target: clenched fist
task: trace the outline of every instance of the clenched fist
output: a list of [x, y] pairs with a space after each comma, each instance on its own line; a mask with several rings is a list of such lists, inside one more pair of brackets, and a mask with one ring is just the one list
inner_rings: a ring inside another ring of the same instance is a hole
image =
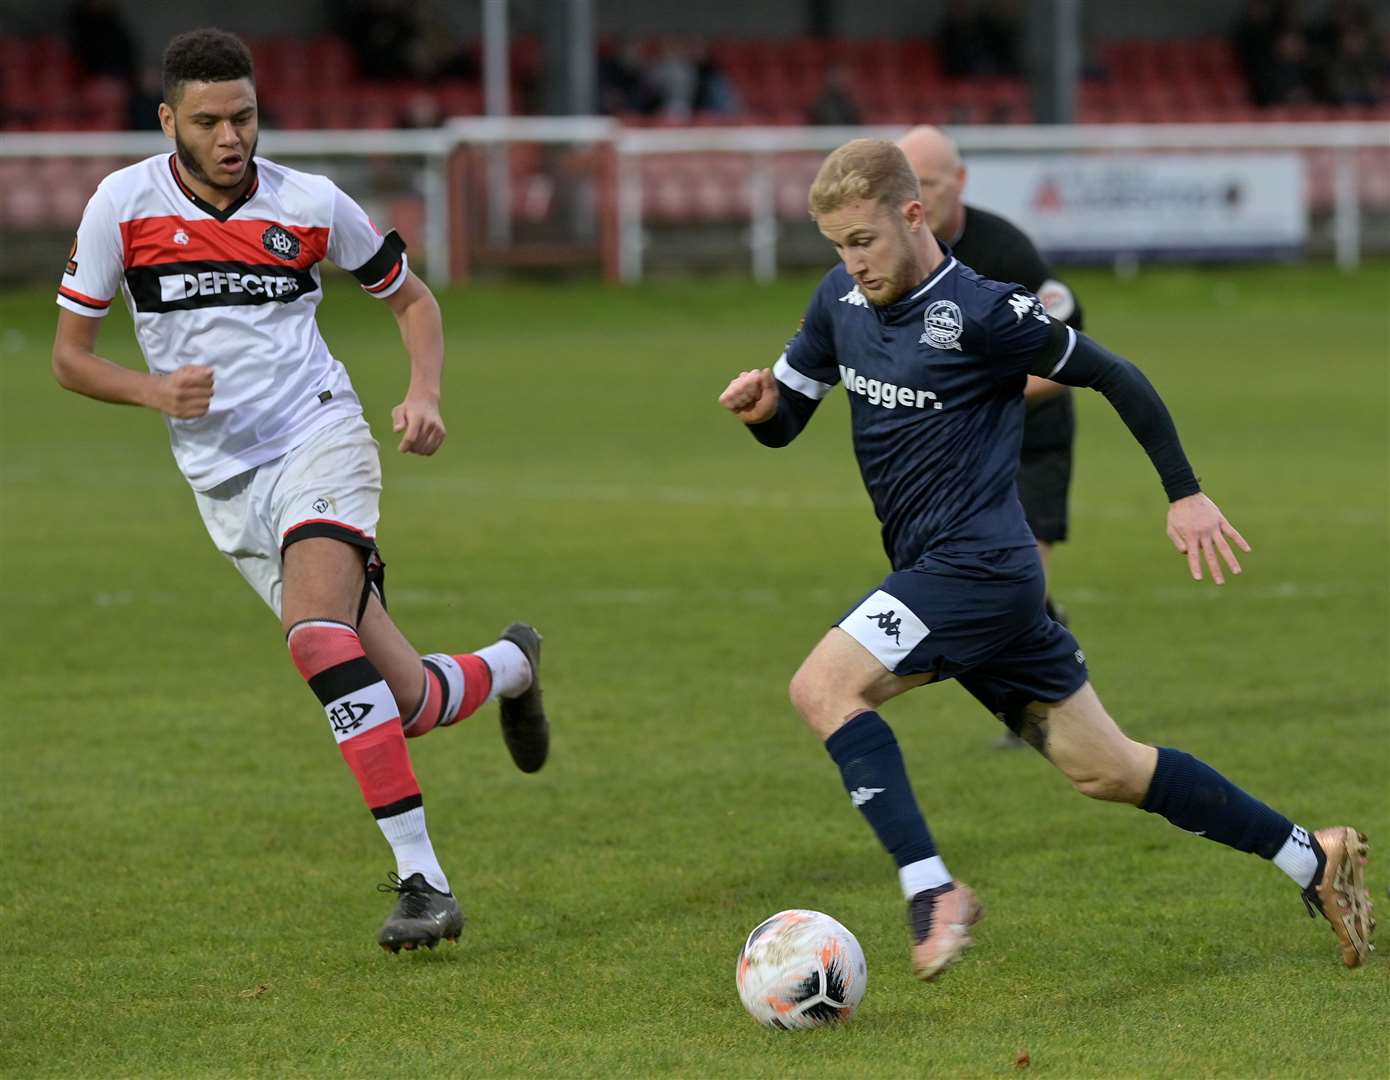
[[193, 419], [203, 416], [208, 412], [214, 388], [214, 377], [212, 368], [203, 365], [189, 364], [158, 380], [159, 391], [156, 403], [161, 412], [178, 419]]
[[777, 411], [779, 396], [776, 381], [769, 367], [763, 369], [743, 372], [731, 382], [719, 398], [720, 403], [745, 424], [761, 423], [773, 417]]

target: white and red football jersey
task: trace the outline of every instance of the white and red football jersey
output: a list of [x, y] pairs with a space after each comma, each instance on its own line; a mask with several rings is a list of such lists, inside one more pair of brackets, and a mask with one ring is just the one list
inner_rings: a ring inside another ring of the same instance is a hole
[[331, 354], [314, 320], [323, 293], [318, 265], [325, 258], [352, 273], [369, 293], [384, 298], [398, 289], [408, 276], [404, 244], [396, 232], [381, 236], [361, 208], [326, 177], [300, 172], [258, 157], [247, 193], [223, 211], [202, 200], [183, 183], [171, 154], [155, 156], [105, 177], [86, 207], [56, 300], [61, 306], [85, 316], [104, 316], [118, 289], [123, 291], [147, 365], [154, 374], [168, 374], [187, 364], [203, 364], [214, 370], [214, 393], [206, 416], [185, 420], [166, 417], [175, 459], [191, 485], [200, 492], [287, 452], [328, 422], [363, 411], [344, 368]]

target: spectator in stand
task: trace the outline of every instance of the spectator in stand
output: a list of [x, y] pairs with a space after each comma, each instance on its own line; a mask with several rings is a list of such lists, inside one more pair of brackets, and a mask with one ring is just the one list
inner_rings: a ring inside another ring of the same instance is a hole
[[1269, 105], [1288, 105], [1307, 104], [1313, 99], [1309, 82], [1310, 62], [1306, 36], [1300, 28], [1292, 26], [1280, 31], [1274, 45], [1274, 53], [1269, 65]]
[[437, 97], [426, 90], [418, 90], [409, 95], [401, 115], [399, 126], [404, 129], [431, 129], [440, 126], [444, 119], [444, 112]]
[[862, 123], [862, 115], [858, 104], [850, 90], [850, 79], [848, 70], [843, 64], [832, 64], [827, 71], [824, 83], [809, 111], [808, 122], [813, 125], [830, 126], [854, 126]]
[[1384, 62], [1375, 52], [1376, 39], [1369, 30], [1352, 28], [1343, 35], [1336, 61], [1332, 68], [1327, 86], [1329, 101], [1338, 105], [1372, 107], [1380, 103], [1379, 83]]
[[688, 119], [694, 108], [697, 86], [697, 75], [696, 66], [689, 51], [684, 43], [674, 38], [668, 38], [662, 44], [660, 55], [656, 63], [652, 68], [650, 78], [660, 98], [662, 114], [671, 119], [681, 121]]
[[944, 18], [938, 31], [938, 41], [944, 70], [947, 75], [954, 77], [970, 77], [979, 74], [978, 65], [985, 47], [979, 35], [979, 25], [970, 7], [968, 0], [949, 0]]
[[597, 67], [598, 103], [601, 112], [610, 115], [629, 113], [651, 115], [661, 106], [660, 97], [647, 74], [638, 43], [627, 41], [600, 49]]
[[1247, 0], [1244, 10], [1231, 35], [1231, 43], [1245, 77], [1251, 101], [1258, 106], [1269, 105], [1273, 97], [1271, 78], [1275, 42], [1279, 33], [1275, 10], [1269, 0]]
[[406, 0], [336, 0], [333, 23], [338, 33], [353, 49], [358, 72], [363, 78], [371, 80], [402, 80], [414, 77], [419, 42], [423, 36], [411, 3]]
[[955, 77], [1013, 77], [1021, 73], [1020, 50], [1021, 33], [1019, 17], [1013, 0], [994, 0], [982, 9], [973, 9], [967, 0], [950, 0], [938, 33], [938, 41], [946, 74]]
[[159, 115], [159, 106], [163, 100], [162, 73], [158, 67], [147, 66], [142, 69], [138, 78], [134, 84], [127, 105], [127, 129], [136, 131], [153, 130], [162, 130]]
[[706, 43], [700, 41], [694, 49], [696, 77], [694, 108], [696, 112], [724, 116], [732, 116], [742, 111], [742, 103], [731, 79], [712, 56]]
[[1367, 6], [1354, 0], [1333, 0], [1324, 18], [1313, 23], [1306, 30], [1312, 61], [1311, 84], [1317, 98], [1331, 105], [1372, 106], [1378, 102], [1382, 60], [1377, 53], [1374, 21]]
[[120, 11], [112, 0], [78, 0], [69, 11], [69, 45], [83, 75], [90, 77], [110, 77], [122, 79], [133, 84], [138, 67], [138, 57], [136, 43]]
[[977, 16], [978, 34], [983, 51], [980, 75], [1003, 77], [1016, 77], [1021, 73], [1020, 50], [1021, 31], [1019, 17], [1013, 0], [995, 0]]

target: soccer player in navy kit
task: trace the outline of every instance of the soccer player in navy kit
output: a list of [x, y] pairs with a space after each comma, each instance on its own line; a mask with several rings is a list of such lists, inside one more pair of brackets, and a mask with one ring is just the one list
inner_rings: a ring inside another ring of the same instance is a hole
[[[1038, 297], [1049, 315], [1079, 331], [1083, 329], [1082, 308], [1069, 287], [1055, 276], [1027, 235], [1007, 219], [963, 202], [966, 170], [954, 141], [933, 125], [920, 125], [897, 140], [919, 181], [928, 226], [960, 262], [989, 279], [1020, 284]], [[1037, 542], [1045, 578], [1050, 581], [1051, 548], [1067, 539], [1068, 503], [1076, 429], [1074, 409], [1070, 387], [1030, 373], [1024, 389], [1025, 413], [1017, 483], [1025, 518]], [[999, 749], [1026, 747], [1025, 741], [1007, 731], [993, 744]], [[1046, 604], [1048, 615], [1065, 623], [1053, 604], [1049, 587]]]
[[984, 279], [941, 249], [928, 226], [916, 177], [899, 147], [886, 141], [858, 138], [828, 155], [810, 189], [810, 213], [842, 259], [816, 289], [801, 326], [773, 368], [742, 372], [719, 399], [765, 446], [782, 447], [795, 437], [837, 382], [848, 392], [855, 452], [879, 521], [892, 572], [848, 611], [814, 648], [790, 682], [790, 699], [839, 767], [845, 788], [895, 862], [908, 907], [913, 971], [930, 981], [965, 951], [984, 909], [972, 890], [949, 873], [916, 802], [895, 737], [876, 709], [886, 701], [927, 682], [955, 678], [1091, 798], [1134, 804], [1188, 831], [1273, 861], [1297, 883], [1309, 912], [1328, 916], [1347, 967], [1365, 961], [1374, 924], [1363, 871], [1368, 849], [1364, 834], [1344, 825], [1308, 833], [1188, 754], [1132, 741], [1111, 720], [1088, 680], [1085, 658], [1071, 632], [1045, 614], [1043, 570], [1014, 488], [1028, 374], [1102, 391], [1152, 460], [1169, 499], [1167, 533], [1198, 582], [1205, 567], [1217, 585], [1241, 569], [1231, 544], [1249, 547], [1198, 485], [1162, 400], [1136, 367], [1048, 315], [1036, 296], [1018, 286]]

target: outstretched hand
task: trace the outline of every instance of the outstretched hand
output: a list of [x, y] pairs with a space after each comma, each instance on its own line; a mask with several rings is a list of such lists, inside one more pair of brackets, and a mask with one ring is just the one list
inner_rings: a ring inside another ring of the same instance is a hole
[[433, 454], [441, 445], [446, 435], [446, 430], [439, 411], [438, 400], [428, 397], [407, 395], [406, 399], [392, 410], [393, 432], [403, 435], [399, 447], [400, 452], [428, 456]]
[[1215, 584], [1222, 585], [1225, 581], [1217, 554], [1235, 576], [1243, 572], [1238, 560], [1227, 541], [1229, 537], [1244, 552], [1251, 552], [1251, 547], [1236, 529], [1226, 519], [1217, 505], [1201, 492], [1172, 502], [1167, 515], [1167, 535], [1179, 552], [1186, 555], [1193, 580], [1202, 581], [1202, 562], [1206, 563]]
[[766, 421], [776, 414], [779, 396], [776, 381], [770, 369], [764, 369], [741, 372], [739, 376], [732, 380], [719, 398], [719, 402], [745, 424], [756, 424]]

